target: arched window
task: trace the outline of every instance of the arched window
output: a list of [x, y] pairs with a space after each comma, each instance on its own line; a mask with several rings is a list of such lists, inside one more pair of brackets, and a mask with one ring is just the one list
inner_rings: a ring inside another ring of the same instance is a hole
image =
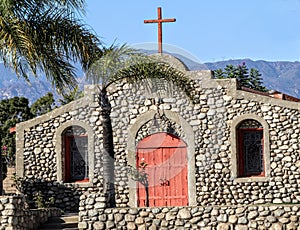
[[240, 122], [240, 123], [237, 127], [237, 133], [238, 137], [237, 140], [238, 154], [237, 158], [238, 170], [238, 177], [265, 176], [264, 147], [264, 137], [263, 126], [257, 121], [253, 119], [248, 119]]
[[64, 154], [64, 166], [63, 164], [64, 172], [64, 182], [77, 182], [81, 181], [85, 182], [89, 180], [89, 165], [88, 160], [89, 162], [88, 155], [88, 137], [87, 133], [85, 129], [79, 126], [71, 126], [64, 130], [62, 137], [63, 138]]

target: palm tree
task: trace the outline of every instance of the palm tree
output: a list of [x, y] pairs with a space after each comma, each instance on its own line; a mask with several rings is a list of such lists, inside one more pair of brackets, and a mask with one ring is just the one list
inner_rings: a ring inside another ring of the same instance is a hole
[[101, 109], [101, 113], [103, 133], [103, 169], [104, 189], [104, 193], [107, 198], [107, 204], [110, 208], [115, 206], [114, 179], [114, 150], [112, 125], [110, 116], [111, 110], [111, 106], [108, 97], [107, 88], [113, 84], [123, 81], [130, 83], [134, 83], [146, 79], [163, 79], [172, 82], [185, 92], [189, 97], [193, 99], [192, 81], [181, 72], [173, 68], [168, 64], [146, 56], [141, 54], [125, 45], [119, 47], [112, 45], [111, 47], [103, 49], [103, 56], [93, 64], [87, 73], [87, 78], [99, 87], [99, 102]]
[[72, 89], [66, 90], [61, 96], [63, 97], [60, 99], [58, 99], [61, 105], [65, 105], [84, 96], [84, 92], [80, 90], [79, 86], [78, 85]]
[[6, 66], [11, 67], [19, 77], [23, 77], [28, 80], [29, 72], [36, 76], [43, 72], [56, 88], [61, 90], [76, 85], [76, 69], [74, 64], [79, 62], [85, 71], [97, 56], [103, 54], [100, 48], [100, 42], [96, 35], [92, 34], [79, 18], [85, 13], [85, 0], [0, 0], [0, 57]]

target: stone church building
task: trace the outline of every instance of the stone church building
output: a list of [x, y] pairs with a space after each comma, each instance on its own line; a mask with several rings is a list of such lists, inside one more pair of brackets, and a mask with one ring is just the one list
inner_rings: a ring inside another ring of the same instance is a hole
[[[133, 180], [128, 171], [129, 166], [137, 167], [143, 163], [147, 164], [146, 169], [149, 185], [149, 205], [157, 210], [151, 214], [157, 218], [156, 212], [162, 213], [177, 210], [170, 207], [191, 207], [188, 212], [192, 219], [196, 212], [192, 207], [272, 204], [295, 204], [300, 202], [300, 152], [299, 148], [300, 132], [300, 100], [277, 92], [264, 93], [240, 87], [235, 79], [214, 79], [212, 70], [189, 71], [180, 60], [165, 54], [164, 59], [183, 71], [194, 81], [199, 102], [194, 105], [187, 96], [173, 85], [159, 82], [150, 89], [144, 84], [132, 85], [121, 82], [109, 88], [109, 97], [112, 107], [111, 117], [114, 134], [115, 162], [115, 194], [117, 210], [128, 210], [129, 213], [143, 216], [131, 210], [144, 207], [146, 200], [145, 187]], [[119, 220], [112, 214], [118, 211], [106, 211], [105, 200], [103, 193], [102, 125], [98, 100], [98, 86], [86, 85], [84, 91], [84, 97], [59, 108], [49, 113], [17, 125], [17, 150], [16, 165], [17, 175], [27, 179], [25, 191], [30, 195], [39, 190], [44, 194], [55, 199], [55, 206], [70, 212], [79, 212], [82, 229], [90, 229], [93, 224], [110, 221], [114, 224]], [[139, 220], [132, 220], [136, 225]], [[143, 208], [144, 212], [151, 210]], [[105, 213], [108, 217], [102, 218]], [[126, 221], [121, 218], [119, 222]]]

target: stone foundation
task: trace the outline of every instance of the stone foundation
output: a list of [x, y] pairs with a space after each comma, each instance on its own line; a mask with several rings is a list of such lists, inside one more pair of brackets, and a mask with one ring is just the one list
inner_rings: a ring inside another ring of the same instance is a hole
[[[92, 209], [79, 212], [79, 229], [93, 229], [97, 230], [102, 229], [167, 229], [216, 229], [220, 230], [227, 229], [235, 229], [239, 230], [246, 229], [299, 229], [300, 211], [300, 204], [294, 205], [283, 205], [268, 204], [264, 205], [236, 206], [218, 206], [196, 207], [176, 207], [136, 208]], [[87, 215], [94, 213], [91, 217]]]

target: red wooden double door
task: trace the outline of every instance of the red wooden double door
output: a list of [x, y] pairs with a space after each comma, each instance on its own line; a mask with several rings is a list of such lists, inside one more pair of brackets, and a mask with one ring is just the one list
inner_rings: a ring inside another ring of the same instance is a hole
[[[187, 168], [187, 147], [186, 143], [174, 135], [162, 132], [163, 133], [157, 133], [149, 136], [140, 141], [137, 147], [137, 168], [143, 162], [147, 163], [146, 172], [148, 174], [149, 190], [149, 207], [168, 206], [184, 206], [188, 205], [188, 191]], [[146, 193], [145, 188], [142, 184], [138, 183], [137, 191], [138, 201], [138, 206], [143, 207], [146, 203]]]

